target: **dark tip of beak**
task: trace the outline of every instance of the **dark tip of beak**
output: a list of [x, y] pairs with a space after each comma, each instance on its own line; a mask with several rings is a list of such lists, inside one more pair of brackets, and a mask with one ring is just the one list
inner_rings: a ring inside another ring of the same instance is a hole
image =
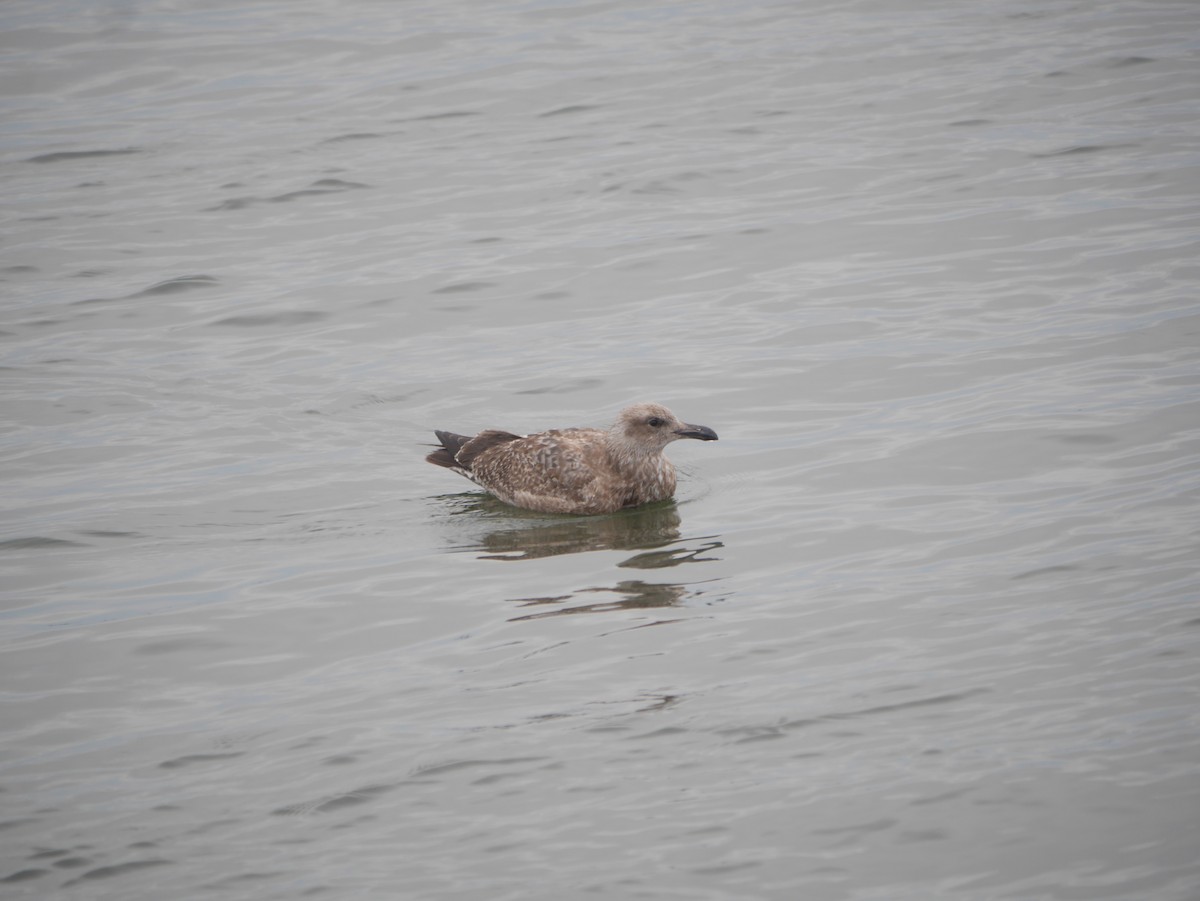
[[718, 434], [710, 428], [704, 426], [688, 424], [685, 423], [683, 428], [675, 430], [675, 434], [682, 438], [689, 438], [707, 441], [718, 440]]

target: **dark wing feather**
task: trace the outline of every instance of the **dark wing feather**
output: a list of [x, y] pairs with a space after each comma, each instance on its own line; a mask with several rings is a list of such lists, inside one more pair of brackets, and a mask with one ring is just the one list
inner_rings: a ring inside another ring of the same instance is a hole
[[485, 430], [464, 443], [454, 456], [458, 465], [468, 470], [472, 469], [472, 462], [485, 452], [497, 446], [518, 440], [522, 437], [508, 432], [497, 430]]
[[443, 446], [427, 455], [426, 460], [433, 464], [453, 469], [462, 469], [463, 467], [456, 461], [455, 455], [472, 438], [447, 431], [435, 430], [435, 434]]
[[482, 453], [493, 447], [519, 439], [521, 436], [498, 430], [486, 430], [475, 436], [466, 436], [442, 430], [435, 430], [435, 434], [443, 446], [426, 456], [426, 460], [431, 463], [465, 473], [470, 473], [472, 462]]

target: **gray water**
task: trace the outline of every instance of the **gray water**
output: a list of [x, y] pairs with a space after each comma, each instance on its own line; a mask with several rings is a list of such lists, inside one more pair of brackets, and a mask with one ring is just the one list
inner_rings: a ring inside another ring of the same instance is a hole
[[[0, 8], [2, 282], [0, 895], [13, 898], [800, 899], [1200, 899], [1200, 254], [1200, 6], [1190, 0], [934, 2], [517, 2], [14, 2]], [[605, 425], [625, 403], [645, 399], [719, 431], [721, 442], [673, 445], [682, 480], [675, 503], [591, 519], [521, 513], [422, 461], [434, 430]]]

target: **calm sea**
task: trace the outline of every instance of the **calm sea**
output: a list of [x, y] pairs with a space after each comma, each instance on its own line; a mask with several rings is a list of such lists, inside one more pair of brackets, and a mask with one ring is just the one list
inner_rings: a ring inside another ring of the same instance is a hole
[[[1196, 901], [1200, 880], [1200, 4], [1187, 0], [652, 2], [589, 0], [9, 1], [0, 13], [0, 896], [42, 899], [298, 899], [785, 901]], [[672, 447], [682, 477], [676, 502], [602, 518], [553, 517], [513, 511], [422, 460], [433, 431], [601, 425], [636, 400], [655, 400], [722, 437]]]

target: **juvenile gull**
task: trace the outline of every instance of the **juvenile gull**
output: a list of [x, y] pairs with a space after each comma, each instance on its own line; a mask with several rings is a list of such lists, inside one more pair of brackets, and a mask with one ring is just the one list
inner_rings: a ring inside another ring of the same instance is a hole
[[541, 512], [584, 514], [600, 514], [670, 498], [677, 484], [674, 465], [662, 454], [667, 444], [681, 438], [717, 440], [717, 434], [708, 427], [684, 423], [662, 404], [642, 403], [623, 409], [610, 429], [586, 428], [556, 429], [525, 436], [497, 430], [485, 430], [471, 437], [435, 429], [442, 446], [426, 457], [428, 462], [459, 472], [507, 504]]

